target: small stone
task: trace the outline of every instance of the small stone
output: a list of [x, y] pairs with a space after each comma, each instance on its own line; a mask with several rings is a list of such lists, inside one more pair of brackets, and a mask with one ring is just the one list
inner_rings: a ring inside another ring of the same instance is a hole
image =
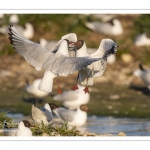
[[125, 63], [129, 63], [133, 61], [133, 57], [129, 54], [123, 54], [122, 53], [121, 58]]
[[45, 133], [43, 133], [42, 136], [49, 136], [49, 134]]
[[119, 136], [125, 136], [127, 135], [123, 132], [119, 132], [118, 135]]

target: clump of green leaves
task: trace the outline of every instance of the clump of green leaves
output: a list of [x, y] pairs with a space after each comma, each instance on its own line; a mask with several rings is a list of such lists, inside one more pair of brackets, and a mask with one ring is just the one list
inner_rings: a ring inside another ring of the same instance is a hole
[[44, 125], [43, 121], [40, 125], [37, 125], [36, 123], [35, 127], [31, 128], [32, 132], [34, 136], [41, 136], [45, 133], [49, 135], [50, 136], [81, 136], [81, 134], [76, 128], [76, 127], [71, 128], [73, 129], [68, 129], [68, 124], [66, 121], [64, 124], [63, 123], [61, 127], [55, 126], [54, 128], [52, 125], [48, 126]]
[[4, 121], [8, 123], [7, 124], [8, 128], [12, 128], [17, 127], [18, 124], [14, 122], [14, 120], [6, 115], [8, 112], [0, 112], [0, 129], [4, 128]]

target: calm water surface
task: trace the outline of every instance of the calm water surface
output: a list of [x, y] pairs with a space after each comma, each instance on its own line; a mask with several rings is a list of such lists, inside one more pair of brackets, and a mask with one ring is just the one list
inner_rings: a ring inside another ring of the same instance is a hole
[[102, 134], [109, 134], [116, 135], [120, 132], [122, 132], [126, 133], [127, 136], [150, 136], [150, 119], [128, 118], [120, 118], [108, 117], [104, 117], [90, 116], [92, 117], [88, 117], [87, 123], [83, 128], [82, 126], [81, 131], [82, 129], [86, 131], [86, 130], [93, 133]]

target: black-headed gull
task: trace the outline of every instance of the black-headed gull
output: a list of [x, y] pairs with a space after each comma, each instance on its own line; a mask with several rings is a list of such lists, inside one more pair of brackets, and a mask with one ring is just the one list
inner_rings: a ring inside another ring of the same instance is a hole
[[144, 34], [140, 34], [135, 37], [134, 44], [137, 46], [150, 46], [150, 38], [148, 38], [146, 33], [142, 33]]
[[[89, 86], [93, 85], [93, 77], [98, 77], [102, 75], [106, 67], [107, 61], [107, 57], [111, 55], [116, 53], [118, 47], [116, 42], [110, 39], [103, 39], [101, 42], [97, 51], [93, 53], [89, 54], [87, 51], [86, 45], [84, 41], [83, 40], [79, 40], [73, 44], [76, 46], [77, 50], [76, 58], [77, 57], [81, 57], [88, 56], [92, 58], [102, 58], [102, 59], [98, 61], [93, 63], [85, 68], [78, 71], [78, 76], [77, 80], [78, 82], [78, 77], [82, 85], [86, 86], [85, 90], [84, 88], [85, 93], [87, 93], [89, 92], [88, 87]], [[76, 84], [73, 88], [73, 90], [75, 90], [77, 89], [77, 85]]]
[[42, 122], [46, 125], [50, 125], [52, 122], [52, 116], [51, 109], [49, 105], [50, 104], [46, 104], [42, 109], [40, 109], [33, 104], [32, 103], [31, 115], [33, 120], [35, 124], [41, 124]]
[[78, 126], [76, 127], [82, 126], [86, 123], [87, 119], [87, 111], [89, 111], [89, 109], [87, 105], [81, 105], [81, 106], [76, 109], [78, 110], [69, 110], [65, 108], [61, 107], [58, 107], [58, 106], [54, 104], [50, 104], [53, 112], [55, 113], [58, 118], [59, 118], [64, 122], [68, 122], [68, 125], [71, 126]]
[[[10, 42], [18, 53], [24, 57], [26, 61], [30, 63], [31, 65], [35, 67], [35, 69], [39, 71], [43, 69], [44, 67], [45, 71], [44, 76], [38, 86], [38, 90], [39, 89], [46, 92], [51, 92], [52, 90], [53, 82], [53, 78], [57, 77], [60, 75], [66, 75], [71, 74], [86, 67], [92, 63], [101, 59], [101, 58], [80, 57], [69, 57], [68, 50], [68, 45], [71, 43], [66, 40], [66, 39], [62, 39], [49, 51], [44, 48], [39, 44], [31, 41], [22, 36], [16, 29], [13, 25], [10, 25], [9, 30], [11, 32], [7, 33], [10, 35], [9, 40], [10, 38]], [[58, 93], [62, 93], [59, 86], [58, 84]], [[64, 36], [64, 38], [67, 38], [67, 36]]]
[[123, 32], [123, 28], [121, 22], [117, 19], [113, 19], [107, 22], [98, 22], [94, 21], [92, 22], [88, 22], [84, 25], [87, 25], [85, 26], [92, 30], [96, 32], [97, 32], [107, 35], [117, 36], [122, 34]]
[[18, 130], [16, 135], [19, 136], [32, 136], [32, 131], [30, 129], [31, 125], [32, 126], [29, 121], [25, 120], [24, 120], [20, 122], [18, 126]]
[[86, 88], [85, 87], [78, 84], [77, 87], [78, 85], [78, 89], [74, 91], [71, 90], [65, 91], [60, 95], [60, 94], [55, 95], [53, 98], [55, 101], [63, 102], [63, 105], [68, 108], [71, 109], [77, 109], [80, 105], [85, 104], [87, 104], [90, 100], [90, 94], [88, 93], [86, 94], [82, 91]]
[[39, 84], [41, 81], [41, 79], [36, 79], [30, 84], [29, 85], [28, 81], [26, 81], [27, 83], [25, 88], [27, 92], [34, 95], [35, 97], [42, 98], [48, 95], [49, 93], [42, 91], [37, 88]]
[[140, 77], [142, 81], [146, 84], [147, 87], [150, 91], [150, 69], [144, 69], [142, 65], [140, 63], [139, 66], [140, 69], [134, 71], [133, 74], [138, 77]]

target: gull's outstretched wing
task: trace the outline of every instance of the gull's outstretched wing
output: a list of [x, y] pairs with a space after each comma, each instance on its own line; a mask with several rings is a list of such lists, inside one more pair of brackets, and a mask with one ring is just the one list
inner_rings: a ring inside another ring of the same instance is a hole
[[47, 65], [46, 69], [49, 70], [50, 70], [55, 74], [62, 75], [73, 74], [73, 73], [86, 67], [96, 61], [100, 60], [102, 58], [98, 58], [82, 57], [67, 57], [63, 55], [60, 55], [59, 59], [57, 56], [57, 61], [56, 59], [55, 63], [51, 64], [53, 63]]
[[51, 59], [54, 55], [53, 53], [43, 48], [40, 44], [36, 43], [33, 42], [27, 39], [20, 34], [13, 25], [10, 25], [9, 30], [10, 32], [8, 33], [10, 37], [9, 36], [10, 42], [18, 53], [24, 57], [26, 61], [30, 63], [31, 65], [35, 67], [35, 69], [39, 71], [43, 68], [43, 64], [44, 62], [47, 58]]

